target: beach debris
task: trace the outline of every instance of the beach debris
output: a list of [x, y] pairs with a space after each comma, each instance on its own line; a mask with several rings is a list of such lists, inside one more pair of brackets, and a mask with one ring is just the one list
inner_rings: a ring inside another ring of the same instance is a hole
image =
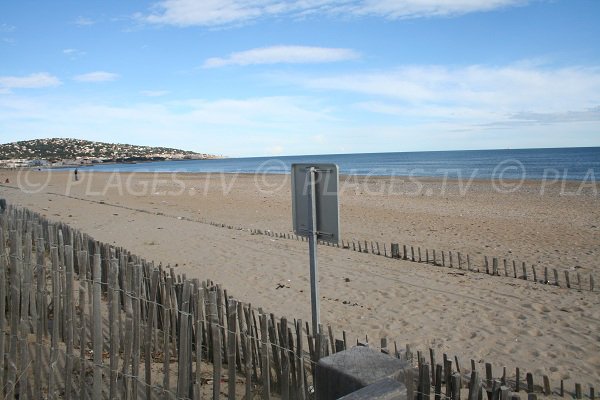
[[350, 278], [347, 278], [347, 277], [343, 280], [346, 282], [350, 282]]

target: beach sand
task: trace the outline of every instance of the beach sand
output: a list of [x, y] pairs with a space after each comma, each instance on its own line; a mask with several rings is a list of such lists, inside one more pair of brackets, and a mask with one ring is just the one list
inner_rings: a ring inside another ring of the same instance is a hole
[[[11, 181], [0, 186], [0, 197], [74, 226], [100, 240], [121, 246], [147, 259], [175, 266], [178, 273], [222, 283], [230, 295], [280, 316], [310, 321], [310, 298], [307, 243], [249, 233], [248, 228], [291, 233], [291, 200], [289, 176], [273, 175], [92, 173], [80, 168], [78, 181], [67, 171], [21, 172], [0, 170], [0, 182]], [[339, 338], [343, 329], [351, 340], [368, 338], [378, 346], [380, 336], [423, 351], [433, 347], [438, 354], [456, 355], [467, 370], [472, 358], [483, 371], [483, 362], [491, 362], [496, 369], [506, 366], [511, 377], [516, 366], [537, 376], [548, 375], [555, 389], [562, 379], [598, 387], [600, 379], [600, 293], [561, 288], [511, 278], [497, 277], [392, 259], [320, 245], [319, 262], [322, 323], [330, 325]], [[340, 216], [343, 240], [377, 241], [388, 248], [390, 242], [469, 254], [473, 264], [481, 266], [484, 255], [597, 276], [600, 247], [600, 201], [595, 183], [446, 181], [418, 178], [341, 177]], [[215, 222], [246, 229], [240, 230], [212, 226], [206, 222]]]

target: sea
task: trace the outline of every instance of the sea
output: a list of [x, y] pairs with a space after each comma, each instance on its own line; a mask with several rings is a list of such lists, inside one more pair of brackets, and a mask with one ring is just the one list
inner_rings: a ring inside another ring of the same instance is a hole
[[252, 173], [289, 174], [293, 163], [337, 163], [341, 175], [440, 177], [459, 179], [465, 178], [480, 179], [500, 178], [505, 179], [596, 181], [600, 176], [600, 147], [581, 147], [576, 148], [503, 149], [497, 150], [427, 151], [419, 152], [402, 152], [282, 156], [196, 160], [165, 161], [134, 163], [98, 164], [85, 168], [89, 170], [111, 172], [201, 173]]

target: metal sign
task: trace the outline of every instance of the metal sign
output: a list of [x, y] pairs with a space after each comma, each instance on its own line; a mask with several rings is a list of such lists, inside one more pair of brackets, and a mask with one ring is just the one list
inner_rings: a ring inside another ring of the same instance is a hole
[[297, 235], [309, 237], [311, 217], [309, 206], [311, 201], [310, 195], [311, 183], [311, 173], [313, 177], [316, 220], [315, 230], [317, 239], [333, 243], [338, 243], [340, 238], [339, 225], [339, 202], [338, 197], [339, 175], [339, 167], [335, 164], [292, 164], [292, 200], [293, 230]]
[[334, 243], [339, 242], [339, 212], [338, 193], [339, 179], [338, 166], [334, 164], [292, 164], [292, 203], [293, 227], [295, 234], [308, 237], [309, 247], [311, 294], [311, 301], [313, 332], [313, 337], [320, 333], [320, 324], [317, 251], [317, 240], [322, 240]]

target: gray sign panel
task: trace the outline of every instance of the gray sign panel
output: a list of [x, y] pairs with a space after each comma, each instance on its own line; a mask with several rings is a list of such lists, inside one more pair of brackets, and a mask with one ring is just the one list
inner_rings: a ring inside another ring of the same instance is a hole
[[292, 202], [293, 230], [297, 235], [308, 236], [311, 216], [309, 203], [310, 167], [315, 168], [315, 181], [316, 229], [318, 239], [337, 244], [340, 238], [339, 225], [339, 203], [338, 199], [339, 171], [337, 164], [292, 164]]

